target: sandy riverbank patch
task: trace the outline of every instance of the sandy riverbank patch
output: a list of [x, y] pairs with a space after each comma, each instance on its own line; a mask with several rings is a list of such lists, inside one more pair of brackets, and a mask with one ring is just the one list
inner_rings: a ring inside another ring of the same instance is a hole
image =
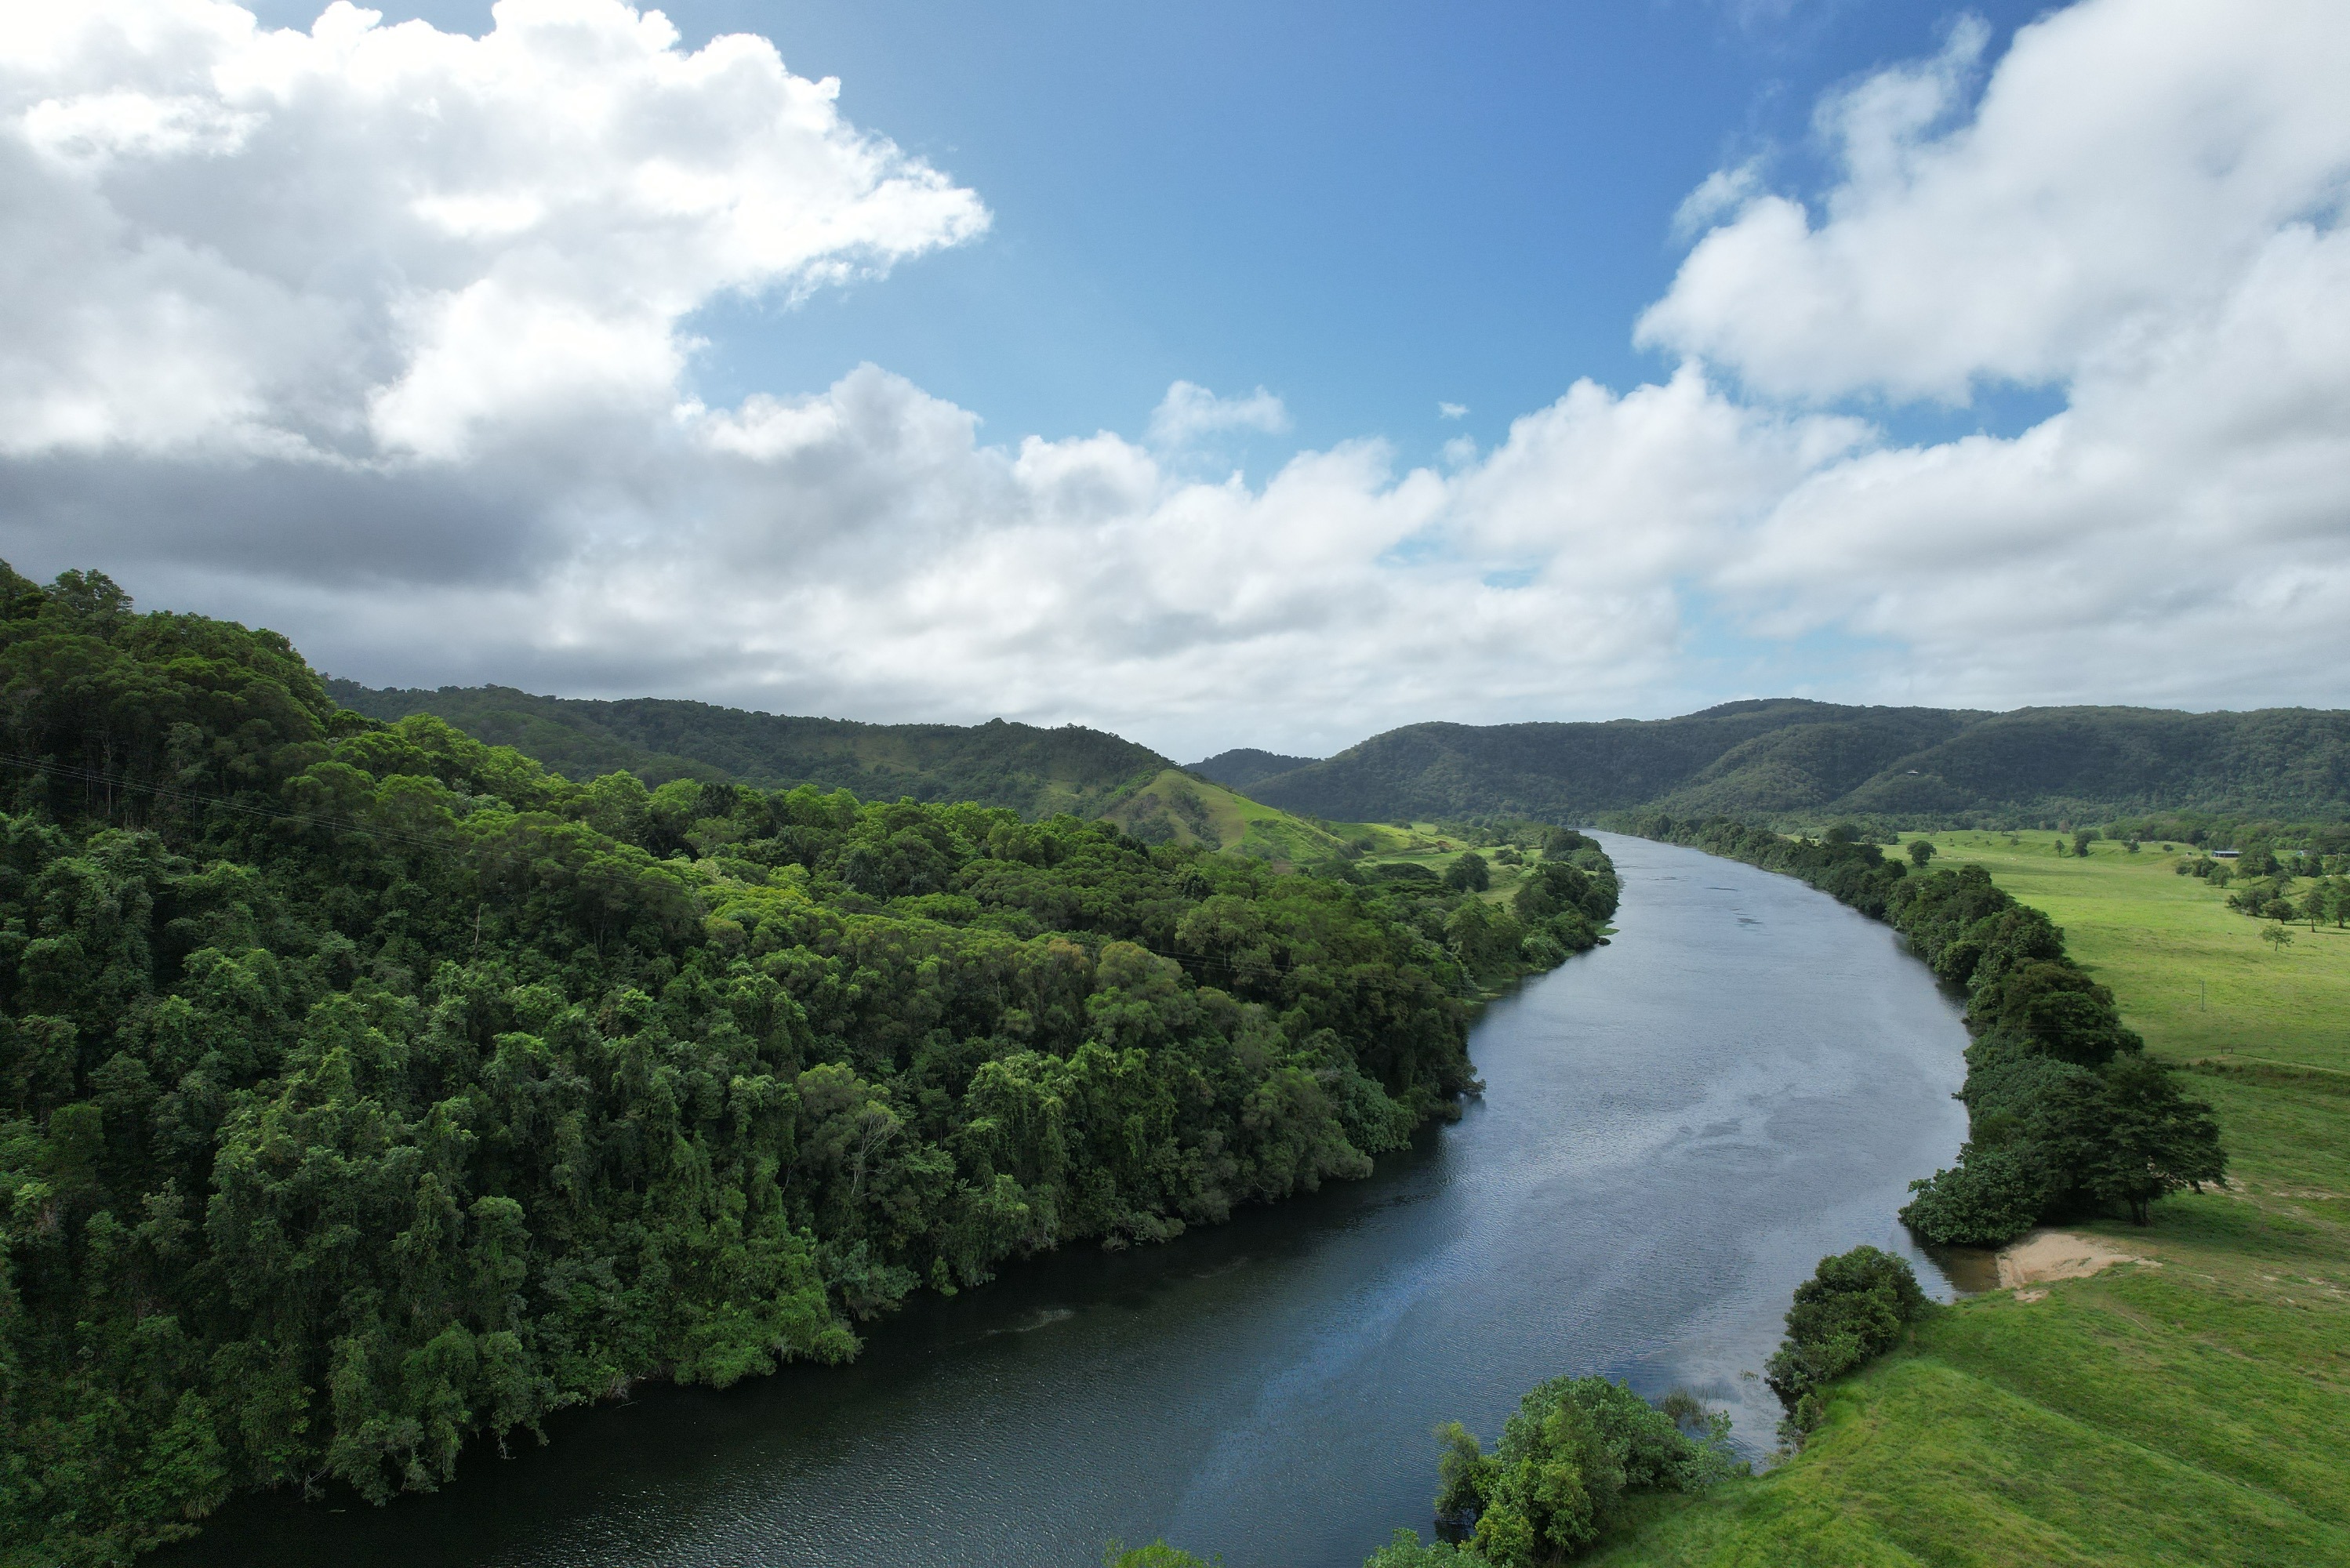
[[2063, 1231], [2037, 1231], [2001, 1250], [1997, 1257], [1999, 1282], [2005, 1289], [2053, 1281], [2088, 1277], [2116, 1264], [2132, 1262], [2160, 1266], [2156, 1261], [2134, 1254], [2103, 1239]]

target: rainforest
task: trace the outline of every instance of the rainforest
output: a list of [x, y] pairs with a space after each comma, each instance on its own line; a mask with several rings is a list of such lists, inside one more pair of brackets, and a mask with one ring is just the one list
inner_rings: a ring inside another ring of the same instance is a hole
[[957, 1293], [1014, 1261], [1082, 1241], [1117, 1250], [1367, 1170], [1474, 1085], [1463, 1041], [1478, 997], [1596, 941], [1617, 898], [1607, 858], [1577, 835], [1508, 908], [1430, 877], [1278, 875], [1259, 860], [1137, 839], [1107, 822], [678, 779], [653, 790], [628, 773], [574, 783], [420, 714], [385, 724], [342, 709], [285, 638], [198, 616], [141, 612], [102, 574], [68, 572], [47, 587], [0, 574], [0, 1523], [12, 1562], [110, 1562], [192, 1529], [234, 1490], [343, 1483], [372, 1501], [442, 1484], [467, 1446], [534, 1442], [549, 1413], [661, 1378], [721, 1386], [790, 1361], [854, 1357], [863, 1325], [918, 1292]]

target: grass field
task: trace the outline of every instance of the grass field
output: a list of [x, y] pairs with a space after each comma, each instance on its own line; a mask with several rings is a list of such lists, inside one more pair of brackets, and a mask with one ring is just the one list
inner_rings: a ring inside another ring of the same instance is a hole
[[[1338, 857], [1351, 845], [1368, 841], [1371, 846], [1357, 862], [1367, 873], [1386, 863], [1423, 864], [1440, 877], [1471, 844], [1430, 823], [1321, 823], [1302, 818], [1181, 770], [1167, 769], [1128, 792], [1103, 812], [1103, 817], [1148, 837], [1164, 837], [1182, 844], [1204, 844], [1225, 852], [1263, 859], [1281, 872]], [[1486, 848], [1491, 885], [1482, 897], [1489, 902], [1502, 903], [1513, 896], [1524, 869], [1498, 860], [1494, 849]], [[1521, 848], [1528, 864], [1540, 858], [1531, 848]]]
[[[1416, 863], [1423, 865], [1440, 877], [1460, 856], [1474, 846], [1470, 840], [1453, 836], [1433, 823], [1332, 824], [1342, 836], [1354, 839], [1367, 835], [1376, 841], [1376, 847], [1360, 858], [1359, 868], [1369, 873], [1384, 863]], [[1514, 865], [1499, 858], [1492, 846], [1478, 851], [1488, 860], [1490, 885], [1482, 896], [1486, 902], [1501, 905], [1513, 899], [1527, 870], [1543, 858], [1529, 842], [1517, 846], [1523, 859]]]
[[1937, 1314], [1899, 1350], [1837, 1388], [1827, 1426], [1795, 1460], [1693, 1500], [1669, 1500], [1593, 1562], [1612, 1564], [2350, 1564], [2350, 1075], [2340, 1071], [2350, 1039], [2350, 938], [2297, 928], [2294, 946], [2273, 954], [2206, 883], [2174, 875], [2159, 848], [2098, 845], [2088, 860], [2054, 856], [2049, 836], [1937, 835], [1941, 866], [1978, 859], [2001, 885], [2065, 926], [2071, 952], [2115, 991], [2125, 1017], [2163, 1057], [2198, 1064], [2187, 1083], [2216, 1106], [2234, 1165], [2231, 1190], [2166, 1199], [2150, 1226], [2083, 1225], [2153, 1261], [2048, 1286], [2042, 1301], [1993, 1291]]
[[2175, 1060], [2235, 1055], [2350, 1070], [2350, 930], [2300, 924], [2288, 928], [2293, 943], [2279, 952], [2260, 939], [2265, 925], [2226, 909], [2224, 892], [2172, 868], [2188, 852], [2150, 844], [2133, 856], [2121, 844], [2094, 843], [2088, 859], [2055, 856], [2050, 835], [2026, 835], [2013, 846], [2003, 834], [1961, 832], [1931, 836], [1938, 850], [1935, 869], [1980, 861], [2012, 895], [2043, 910], [2065, 929], [2071, 956], [2115, 991], [2126, 1022], [2144, 1034], [2154, 1050]]

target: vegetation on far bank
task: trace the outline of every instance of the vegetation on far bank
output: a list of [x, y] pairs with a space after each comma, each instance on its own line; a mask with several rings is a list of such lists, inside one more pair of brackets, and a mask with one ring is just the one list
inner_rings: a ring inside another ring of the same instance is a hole
[[2000, 1245], [2037, 1222], [2069, 1220], [2116, 1209], [2143, 1225], [2155, 1200], [2225, 1178], [2226, 1161], [2209, 1106], [2182, 1093], [2173, 1069], [2144, 1053], [2142, 1037], [2121, 1023], [2113, 994], [2069, 957], [2063, 931], [2043, 913], [2002, 891], [1981, 865], [1929, 871], [1930, 853], [1893, 857], [1840, 828], [1817, 840], [1792, 838], [1726, 819], [1683, 821], [1651, 814], [1626, 820], [1631, 830], [1795, 876], [1900, 931], [1939, 979], [1966, 992], [1971, 1041], [1962, 1096], [1970, 1111], [1970, 1133], [1958, 1164], [1918, 1184], [1901, 1218], [1926, 1240], [1941, 1244]]
[[852, 1355], [859, 1324], [920, 1288], [951, 1293], [1042, 1248], [1148, 1241], [1369, 1167], [1474, 1083], [1463, 1044], [1476, 999], [1597, 940], [1617, 888], [1597, 846], [1570, 836], [1503, 901], [1440, 877], [1279, 876], [1265, 860], [1139, 838], [1110, 822], [680, 779], [652, 789], [627, 772], [575, 783], [421, 713], [387, 725], [342, 709], [282, 637], [190, 615], [141, 614], [103, 576], [71, 573], [43, 589], [0, 567], [0, 1563], [110, 1563], [192, 1526], [234, 1488], [347, 1485], [372, 1501], [443, 1482], [469, 1446], [531, 1440], [549, 1412], [664, 1376], [723, 1386], [789, 1359]]
[[1980, 865], [1998, 887], [2062, 923], [2071, 956], [2115, 995], [2122, 1022], [2210, 1103], [2230, 1156], [2230, 1186], [2168, 1198], [2143, 1228], [2107, 1219], [2075, 1226], [2149, 1261], [2020, 1291], [1994, 1290], [1925, 1316], [1883, 1359], [1821, 1391], [1819, 1425], [1793, 1460], [1693, 1497], [1662, 1497], [1585, 1561], [1600, 1568], [1742, 1568], [1760, 1563], [1837, 1565], [2256, 1564], [2279, 1568], [2350, 1561], [2350, 1075], [2339, 1068], [2350, 998], [2350, 939], [2316, 935], [2278, 953], [2208, 883], [2174, 874], [2158, 841], [2093, 840], [2089, 857], [2055, 856], [2050, 838], [1968, 830], [1932, 835], [1937, 867]]

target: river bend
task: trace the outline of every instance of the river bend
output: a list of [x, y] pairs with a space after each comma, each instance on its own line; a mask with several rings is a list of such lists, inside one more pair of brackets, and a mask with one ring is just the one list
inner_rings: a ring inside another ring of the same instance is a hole
[[[1492, 1007], [1471, 1041], [1486, 1091], [1458, 1124], [1384, 1161], [1376, 1175], [1145, 1251], [1051, 1256], [951, 1301], [928, 1298], [869, 1333], [867, 1354], [847, 1369], [799, 1367], [724, 1392], [666, 1388], [556, 1420], [550, 1448], [469, 1453], [453, 1487], [384, 1508], [265, 1496], [224, 1508], [200, 1541], [159, 1555], [158, 1564], [618, 1568], [621, 1565], [1097, 1564], [1107, 1539], [1166, 1539], [1239, 1568], [1353, 1568], [1398, 1525], [1427, 1526], [1438, 1421], [1458, 1417], [1490, 1440], [1524, 1388], [1551, 1375], [1607, 1372], [1653, 1396], [1681, 1384], [1732, 1408], [1741, 1446], [1765, 1452], [1779, 1410], [1752, 1374], [1775, 1342], [1790, 1293], [1823, 1254], [1867, 1241], [1918, 1256], [1894, 1218], [1908, 1181], [1950, 1161], [1964, 1133], [1960, 1013], [1890, 931], [1793, 880], [1682, 848], [1604, 835], [1625, 884], [1617, 939]], [[1948, 1295], [1940, 1272], [1918, 1259], [1929, 1287]]]

